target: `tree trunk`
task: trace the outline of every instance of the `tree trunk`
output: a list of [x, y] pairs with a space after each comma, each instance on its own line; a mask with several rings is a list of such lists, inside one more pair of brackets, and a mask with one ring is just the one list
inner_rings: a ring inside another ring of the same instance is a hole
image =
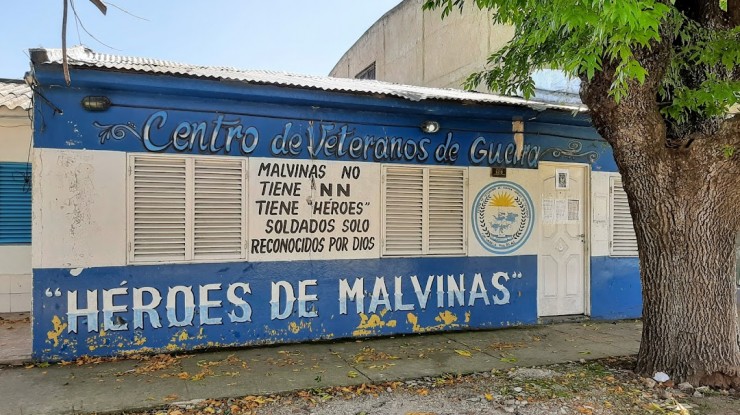
[[643, 331], [636, 372], [651, 377], [657, 372], [665, 372], [676, 382], [689, 382], [695, 385], [740, 388], [740, 342], [737, 319], [734, 242], [738, 231], [737, 196], [740, 191], [738, 175], [738, 160], [723, 156], [716, 146], [707, 145], [718, 137], [692, 137], [700, 143], [691, 149], [669, 149], [664, 146], [637, 147], [663, 131], [645, 131], [645, 126], [634, 121], [631, 125], [618, 123], [618, 128], [610, 130], [611, 142], [629, 200], [638, 243], [643, 293]]
[[740, 227], [740, 116], [718, 120], [717, 127], [710, 131], [695, 125], [694, 133], [679, 142], [669, 141], [666, 122], [660, 112], [656, 98], [672, 53], [672, 32], [664, 28], [665, 36], [649, 48], [635, 49], [635, 57], [648, 72], [644, 83], [631, 82], [629, 94], [618, 102], [608, 95], [615, 79], [615, 63], [605, 60], [604, 68], [591, 79], [582, 78], [581, 98], [588, 106], [595, 127], [612, 148], [629, 201], [638, 243], [643, 302], [643, 331], [636, 370], [640, 375], [652, 377], [658, 371], [666, 372], [675, 383], [687, 381], [695, 386], [702, 385], [740, 388], [740, 342], [737, 317], [734, 242]]
[[[664, 177], [649, 166], [639, 169], [640, 179], [625, 180], [625, 189], [629, 195], [638, 241], [643, 291], [643, 331], [636, 371], [648, 377], [659, 371], [665, 372], [678, 382], [687, 381], [693, 384], [740, 388], [740, 353], [737, 321], [734, 244], [735, 230], [723, 223], [727, 215], [722, 211], [724, 193], [734, 189], [720, 189], [711, 182], [691, 183]], [[624, 175], [630, 178], [637, 168], [625, 165]]]

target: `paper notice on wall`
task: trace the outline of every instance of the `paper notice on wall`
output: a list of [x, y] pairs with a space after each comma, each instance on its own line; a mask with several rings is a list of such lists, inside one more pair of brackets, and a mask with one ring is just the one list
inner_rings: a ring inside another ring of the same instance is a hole
[[566, 199], [555, 199], [555, 223], [566, 223], [568, 219], [568, 205]]
[[567, 220], [570, 222], [575, 222], [580, 221], [580, 200], [576, 199], [570, 199], [567, 201], [568, 207], [568, 215]]
[[566, 224], [581, 221], [581, 204], [579, 199], [551, 199], [543, 198], [542, 205], [542, 214], [543, 222], [549, 224]]
[[543, 217], [543, 222], [549, 224], [555, 223], [554, 203], [554, 199], [543, 199], [542, 211]]

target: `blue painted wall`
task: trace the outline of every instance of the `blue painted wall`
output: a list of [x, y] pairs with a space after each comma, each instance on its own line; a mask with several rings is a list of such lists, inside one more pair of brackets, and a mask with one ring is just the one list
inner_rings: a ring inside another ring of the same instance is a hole
[[[81, 355], [101, 356], [140, 351], [165, 351], [350, 337], [359, 337], [473, 328], [491, 328], [536, 323], [536, 256], [489, 258], [435, 258], [199, 264], [89, 268], [80, 273], [67, 269], [34, 269], [34, 358], [40, 360], [71, 359]], [[361, 277], [364, 299], [340, 293], [340, 281], [345, 279], [352, 288]], [[152, 311], [137, 313], [135, 304], [150, 306], [155, 296], [162, 296]], [[106, 309], [121, 310], [106, 314], [100, 311], [107, 301]], [[187, 307], [187, 296], [192, 296], [194, 307]], [[201, 287], [218, 283], [204, 293]], [[229, 288], [235, 285], [234, 297], [229, 297]], [[298, 295], [302, 280], [305, 296]], [[241, 284], [249, 284], [248, 294]], [[281, 284], [275, 296], [275, 283]], [[299, 298], [288, 306], [291, 297]], [[144, 286], [146, 293], [136, 294]]]
[[595, 319], [614, 319], [637, 318], [641, 317], [642, 305], [641, 285], [639, 271], [639, 261], [637, 257], [620, 257], [599, 256], [591, 258], [591, 317]]
[[[462, 105], [458, 103], [416, 102], [389, 97], [383, 98], [283, 87], [252, 85], [173, 77], [91, 71], [75, 71], [75, 88], [54, 87], [43, 90], [44, 96], [63, 113], [42, 102], [36, 107], [34, 147], [40, 148], [77, 149], [135, 152], [202, 154], [371, 162], [436, 164], [464, 166], [502, 166], [518, 168], [536, 168], [539, 160], [589, 163], [594, 171], [616, 171], [610, 148], [589, 125], [587, 116], [560, 111], [539, 112], [523, 107], [481, 105]], [[512, 117], [525, 119], [525, 154], [520, 162], [513, 161], [505, 154], [508, 147], [513, 151]], [[189, 131], [179, 129], [183, 124], [204, 123], [206, 133], [202, 148], [199, 143], [188, 145], [186, 137], [174, 140], [172, 136]], [[83, 110], [80, 103], [85, 96], [107, 96], [113, 103], [112, 109], [94, 114]], [[414, 147], [413, 156], [395, 155], [389, 151], [377, 151], [378, 141], [400, 139], [404, 146]], [[63, 83], [57, 71], [41, 68], [35, 72], [42, 85]], [[442, 127], [437, 134], [425, 134], [418, 128], [422, 122], [431, 119], [438, 121]], [[229, 127], [241, 126], [244, 138], [234, 138], [230, 147], [225, 146]], [[352, 154], [353, 143], [362, 143], [363, 149]], [[296, 140], [293, 147], [286, 145], [287, 136]]]
[[[535, 255], [504, 257], [439, 257], [327, 261], [244, 262], [212, 264], [146, 265], [107, 267], [34, 269], [34, 358], [41, 360], [67, 359], [82, 355], [110, 355], [128, 352], [185, 350], [197, 348], [476, 328], [490, 328], [537, 323], [537, 259]], [[596, 133], [585, 116], [556, 111], [539, 112], [520, 107], [410, 101], [394, 98], [165, 76], [72, 69], [73, 88], [64, 87], [59, 68], [38, 67], [35, 72], [44, 95], [53, 105], [36, 99], [34, 145], [38, 148], [146, 153], [153, 152], [304, 159], [469, 166], [502, 166], [531, 169], [541, 160], [588, 163], [594, 171], [617, 171], [609, 147]], [[592, 316], [605, 319], [640, 316], [640, 289], [636, 259], [594, 258], [591, 265]], [[525, 119], [525, 143], [536, 157], [517, 162], [507, 159], [506, 150], [512, 147], [511, 117]], [[348, 301], [346, 315], [341, 308], [340, 281], [347, 278], [350, 284], [363, 276], [364, 305], [358, 314], [357, 301]], [[109, 111], [97, 113], [84, 111], [79, 104], [83, 96], [106, 95], [114, 104]], [[374, 151], [379, 141], [395, 139], [415, 149], [412, 156]], [[437, 134], [424, 135], [417, 126], [431, 118], [443, 126]], [[186, 137], [199, 125], [204, 125], [203, 143], [176, 138], [179, 130]], [[289, 287], [297, 298], [292, 311], [283, 316]], [[229, 127], [242, 127], [229, 149], [225, 147]], [[351, 153], [352, 142], [361, 142], [362, 151]], [[478, 150], [493, 149], [483, 158]], [[141, 311], [154, 301], [154, 310]], [[452, 281], [465, 289], [449, 288]]]

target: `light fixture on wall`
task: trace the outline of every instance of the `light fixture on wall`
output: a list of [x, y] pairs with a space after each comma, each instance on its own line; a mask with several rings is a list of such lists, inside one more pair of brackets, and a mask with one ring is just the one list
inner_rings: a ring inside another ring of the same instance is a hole
[[428, 121], [424, 121], [420, 126], [420, 129], [424, 132], [429, 134], [438, 132], [440, 128], [440, 124], [439, 123], [435, 121], [427, 120]]
[[87, 96], [82, 99], [81, 104], [84, 109], [88, 111], [95, 112], [100, 112], [108, 110], [111, 107], [112, 103], [108, 97], [104, 96]]

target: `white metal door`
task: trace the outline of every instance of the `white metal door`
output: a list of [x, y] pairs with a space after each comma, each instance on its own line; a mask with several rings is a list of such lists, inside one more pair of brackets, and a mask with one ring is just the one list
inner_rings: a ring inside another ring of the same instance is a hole
[[540, 316], [550, 316], [584, 314], [586, 305], [587, 251], [587, 202], [589, 173], [588, 166], [574, 164], [552, 163], [540, 163], [539, 169], [542, 188], [542, 196], [540, 210], [541, 241], [538, 268], [538, 308]]

